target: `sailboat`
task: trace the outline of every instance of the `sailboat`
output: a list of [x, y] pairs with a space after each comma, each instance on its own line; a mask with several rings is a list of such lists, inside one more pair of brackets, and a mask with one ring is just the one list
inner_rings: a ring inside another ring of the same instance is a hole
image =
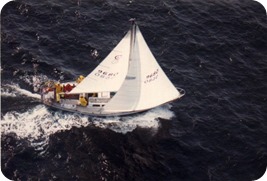
[[108, 55], [90, 74], [85, 77], [80, 76], [78, 81], [59, 83], [48, 82], [42, 87], [41, 94], [41, 99], [44, 104], [63, 110], [85, 114], [93, 116], [115, 116], [126, 115], [145, 111], [180, 98], [185, 95], [185, 91], [182, 89], [174, 86], [159, 65], [149, 48], [137, 24], [134, 19], [131, 19], [131, 28], [112, 51]]

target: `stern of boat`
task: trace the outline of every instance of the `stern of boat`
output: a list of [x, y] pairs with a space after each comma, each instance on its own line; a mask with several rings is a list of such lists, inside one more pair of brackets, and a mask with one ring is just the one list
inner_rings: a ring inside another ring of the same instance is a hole
[[55, 90], [54, 83], [53, 81], [49, 81], [42, 84], [40, 88], [41, 102], [47, 105], [52, 105], [53, 102], [55, 98]]

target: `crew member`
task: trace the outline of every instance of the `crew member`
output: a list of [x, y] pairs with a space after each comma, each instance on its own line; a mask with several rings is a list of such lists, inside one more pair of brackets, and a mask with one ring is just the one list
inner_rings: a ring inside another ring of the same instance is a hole
[[81, 75], [80, 75], [76, 81], [78, 83], [80, 83], [85, 77]]
[[87, 107], [87, 102], [86, 97], [85, 99], [82, 95], [79, 99], [80, 103], [80, 105], [85, 107], [86, 105]]

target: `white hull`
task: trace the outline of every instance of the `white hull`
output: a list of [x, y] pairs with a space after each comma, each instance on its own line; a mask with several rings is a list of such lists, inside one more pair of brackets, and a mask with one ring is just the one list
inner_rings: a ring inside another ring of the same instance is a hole
[[54, 102], [52, 103], [43, 102], [45, 105], [61, 110], [75, 113], [84, 114], [84, 115], [100, 117], [119, 116], [129, 115], [146, 111], [146, 110], [133, 111], [129, 112], [125, 112], [109, 113], [105, 113], [101, 112], [102, 108], [98, 108], [90, 107], [91, 108], [78, 106], [72, 108], [68, 108], [59, 103]]
[[[121, 116], [130, 115], [146, 111], [151, 109], [153, 108], [148, 109], [131, 111], [125, 112], [121, 112], [109, 113], [103, 112], [103, 108], [99, 107], [85, 107], [78, 105], [70, 104], [58, 103], [54, 101], [56, 100], [51, 99], [48, 101], [44, 99], [45, 94], [43, 94], [41, 99], [44, 104], [53, 108], [54, 108], [65, 111], [82, 114], [90, 116], [103, 117], [108, 117]], [[160, 106], [167, 103], [169, 103], [167, 102], [157, 106]], [[181, 97], [177, 97], [178, 100]], [[171, 102], [175, 100], [171, 100], [170, 103]], [[155, 107], [157, 107], [156, 105]]]

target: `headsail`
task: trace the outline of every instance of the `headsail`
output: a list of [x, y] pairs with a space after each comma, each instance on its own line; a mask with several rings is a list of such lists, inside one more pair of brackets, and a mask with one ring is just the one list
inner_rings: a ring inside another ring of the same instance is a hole
[[131, 48], [129, 70], [127, 75], [121, 87], [118, 92], [111, 100], [103, 109], [103, 112], [107, 112], [109, 113], [116, 112], [120, 112], [137, 111], [149, 109], [173, 100], [179, 98], [181, 95], [174, 86], [163, 71], [157, 62], [149, 48], [146, 43], [140, 31], [138, 26], [134, 23], [132, 30], [132, 43]]
[[140, 62], [141, 66], [141, 91], [138, 104], [134, 110], [143, 110], [158, 106], [165, 103], [173, 100], [179, 98], [180, 94], [161, 68], [150, 50], [143, 37], [138, 27], [137, 35], [137, 39], [139, 43]]
[[116, 92], [121, 86], [121, 85], [125, 78], [128, 68], [128, 61], [130, 50], [130, 31], [128, 31], [128, 32], [124, 37], [118, 44], [102, 62], [79, 84], [69, 93], [72, 94], [83, 93], [98, 92]]

